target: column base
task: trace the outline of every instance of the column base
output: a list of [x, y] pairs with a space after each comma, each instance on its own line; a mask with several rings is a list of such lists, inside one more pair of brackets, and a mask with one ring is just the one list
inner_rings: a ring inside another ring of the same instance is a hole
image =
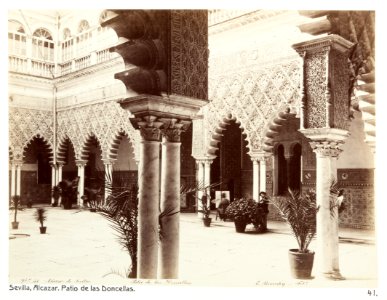
[[345, 277], [342, 276], [339, 270], [334, 270], [336, 271], [328, 272], [322, 274], [325, 278], [333, 280], [345, 280]]

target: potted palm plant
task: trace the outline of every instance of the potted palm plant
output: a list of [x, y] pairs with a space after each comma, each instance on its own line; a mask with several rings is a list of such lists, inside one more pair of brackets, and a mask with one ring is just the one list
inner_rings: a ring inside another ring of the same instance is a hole
[[247, 224], [253, 223], [257, 223], [258, 209], [258, 204], [252, 199], [240, 198], [242, 199], [235, 200], [227, 207], [225, 213], [228, 218], [234, 221], [236, 232], [243, 233], [245, 230]]
[[17, 220], [17, 211], [20, 210], [19, 206], [21, 202], [21, 199], [19, 195], [15, 195], [11, 197], [12, 206], [11, 207], [14, 211], [14, 221], [10, 224], [12, 224], [12, 229], [18, 229], [19, 222]]
[[314, 192], [310, 191], [303, 193], [290, 190], [286, 197], [280, 197], [270, 200], [272, 204], [276, 207], [280, 215], [289, 225], [293, 234], [297, 241], [298, 248], [289, 250], [289, 258], [291, 270], [293, 277], [306, 279], [311, 277], [311, 271], [313, 267], [314, 256], [314, 252], [308, 248], [312, 240], [316, 234], [316, 215], [318, 211], [318, 207], [316, 205], [316, 195]]
[[40, 227], [40, 232], [41, 234], [45, 234], [46, 232], [46, 226], [44, 226], [44, 221], [47, 219], [46, 214], [46, 209], [42, 208], [37, 208], [34, 215], [37, 222], [39, 222], [41, 226]]
[[201, 208], [198, 212], [203, 214], [203, 218], [202, 218], [204, 226], [206, 227], [210, 227], [210, 226], [212, 219], [210, 216], [211, 211], [208, 205], [207, 201], [207, 197], [208, 196], [204, 195], [201, 200]]

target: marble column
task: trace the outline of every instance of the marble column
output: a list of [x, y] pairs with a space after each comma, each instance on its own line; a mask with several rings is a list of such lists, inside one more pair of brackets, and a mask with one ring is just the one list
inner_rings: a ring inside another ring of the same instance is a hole
[[337, 180], [337, 172], [336, 161], [341, 151], [339, 145], [342, 143], [338, 141], [314, 141], [310, 143], [316, 155], [316, 202], [319, 209], [317, 216], [317, 228], [316, 240], [317, 244], [316, 259], [318, 272], [325, 277], [336, 279], [343, 279], [339, 267], [339, 250], [338, 221], [338, 213], [336, 208], [331, 213], [331, 206], [336, 202], [336, 195], [330, 193], [330, 188], [333, 181]]
[[16, 195], [21, 195], [21, 171], [22, 163], [17, 163], [16, 166]]
[[105, 159], [103, 160], [105, 172], [105, 184], [104, 199], [104, 203], [105, 205], [108, 198], [111, 194], [112, 193], [113, 177], [113, 168], [114, 160], [109, 159]]
[[136, 122], [140, 129], [142, 139], [141, 144], [141, 156], [139, 168], [139, 183], [138, 226], [138, 262], [137, 277], [144, 279], [152, 279], [157, 278], [158, 254], [159, 232], [159, 191], [160, 161], [160, 139], [161, 133], [160, 128], [163, 122], [158, 122], [156, 116], [147, 116], [142, 118], [144, 120]]
[[16, 195], [16, 166], [12, 161], [11, 166], [11, 189], [10, 194], [11, 192], [11, 197], [15, 195]]
[[210, 189], [209, 187], [211, 183], [211, 165], [213, 161], [213, 159], [206, 159], [204, 162], [204, 185], [206, 188], [204, 192], [207, 194], [207, 206], [210, 207]]
[[63, 163], [59, 163], [57, 164], [58, 168], [57, 170], [58, 174], [58, 178], [57, 183], [61, 182], [62, 181], [63, 171]]
[[266, 192], [266, 157], [264, 156], [263, 155], [260, 159], [259, 164], [261, 165], [259, 166], [260, 172], [260, 185], [259, 193], [262, 192]]
[[272, 179], [273, 185], [273, 196], [277, 196], [278, 194], [278, 182], [279, 178], [278, 177], [279, 171], [278, 154], [274, 154], [272, 159], [273, 165], [273, 181]]
[[51, 170], [52, 174], [51, 179], [51, 204], [54, 204], [55, 201], [53, 197], [52, 196], [52, 191], [54, 187], [55, 186], [57, 185], [59, 181], [57, 179], [57, 169], [55, 164], [51, 164]]
[[85, 160], [77, 160], [75, 161], [78, 168], [79, 183], [78, 184], [78, 191], [77, 204], [81, 207], [83, 207], [83, 201], [82, 196], [84, 195], [84, 191], [85, 173], [85, 167], [87, 163], [87, 161]]
[[[204, 160], [200, 159], [198, 159], [196, 160], [197, 166], [197, 173], [198, 171], [197, 178], [197, 182], [198, 186], [202, 187], [203, 186], [205, 181], [204, 166]], [[196, 203], [198, 212], [197, 214], [198, 218], [202, 219], [204, 214], [198, 211], [202, 210], [202, 205], [201, 201], [203, 194], [203, 189], [202, 191], [201, 189], [197, 191], [197, 196]]]
[[162, 130], [163, 135], [162, 150], [162, 156], [161, 185], [160, 206], [161, 210], [160, 225], [161, 242], [160, 249], [160, 279], [177, 279], [179, 271], [179, 228], [180, 206], [180, 135], [184, 123], [178, 123], [174, 118], [165, 122], [165, 129]]
[[291, 179], [292, 173], [291, 167], [292, 155], [288, 154], [285, 154], [286, 166], [286, 183], [287, 191], [289, 190], [290, 186]]
[[258, 202], [259, 200], [260, 182], [260, 175], [259, 166], [259, 162], [258, 158], [252, 158], [253, 164], [253, 199]]

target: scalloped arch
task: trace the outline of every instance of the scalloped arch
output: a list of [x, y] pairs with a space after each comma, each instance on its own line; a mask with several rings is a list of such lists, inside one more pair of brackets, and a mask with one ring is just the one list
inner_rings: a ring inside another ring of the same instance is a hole
[[51, 164], [53, 160], [53, 149], [52, 145], [48, 142], [46, 138], [38, 133], [38, 134], [35, 135], [28, 141], [23, 145], [23, 159], [25, 155], [24, 154], [28, 147], [33, 141], [38, 139], [42, 140], [44, 144], [47, 148], [48, 156], [49, 154], [49, 160]]
[[119, 129], [111, 140], [109, 146], [107, 153], [107, 156], [111, 159], [117, 159], [118, 155], [118, 149], [121, 142], [124, 136], [128, 139], [132, 152], [133, 157], [136, 159], [136, 148], [128, 133], [125, 130]]
[[237, 125], [238, 123], [241, 130], [242, 134], [246, 136], [245, 140], [247, 141], [247, 148], [250, 149], [249, 145], [250, 143], [250, 138], [248, 134], [239, 120], [234, 116], [230, 113], [226, 115], [228, 116], [222, 118], [217, 124], [219, 124], [208, 134], [210, 134], [210, 138], [208, 143], [206, 146], [206, 153], [210, 155], [215, 155], [215, 153], [219, 148], [219, 143], [221, 142], [221, 138], [223, 134], [223, 131], [226, 130], [228, 125], [233, 121], [235, 121]]

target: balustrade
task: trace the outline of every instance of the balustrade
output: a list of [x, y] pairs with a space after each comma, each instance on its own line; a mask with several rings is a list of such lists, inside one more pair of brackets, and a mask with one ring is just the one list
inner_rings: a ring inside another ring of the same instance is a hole
[[[93, 64], [108, 61], [116, 57], [117, 53], [110, 53], [109, 48], [114, 43], [116, 38], [113, 32], [101, 27], [97, 27], [81, 33], [75, 36], [62, 41], [59, 46], [59, 62], [57, 62], [57, 71], [54, 75], [61, 76], [89, 67]], [[54, 74], [55, 67], [54, 56], [54, 42], [45, 38], [37, 37], [28, 38], [24, 33], [14, 33], [10, 32], [8, 36], [9, 40], [9, 71], [34, 75], [43, 77], [52, 78]], [[93, 59], [90, 54], [93, 50], [97, 50]], [[29, 53], [26, 49], [30, 49]]]
[[9, 71], [19, 72], [22, 73], [26, 73], [28, 69], [28, 65], [27, 58], [16, 57], [14, 56], [9, 56]]

